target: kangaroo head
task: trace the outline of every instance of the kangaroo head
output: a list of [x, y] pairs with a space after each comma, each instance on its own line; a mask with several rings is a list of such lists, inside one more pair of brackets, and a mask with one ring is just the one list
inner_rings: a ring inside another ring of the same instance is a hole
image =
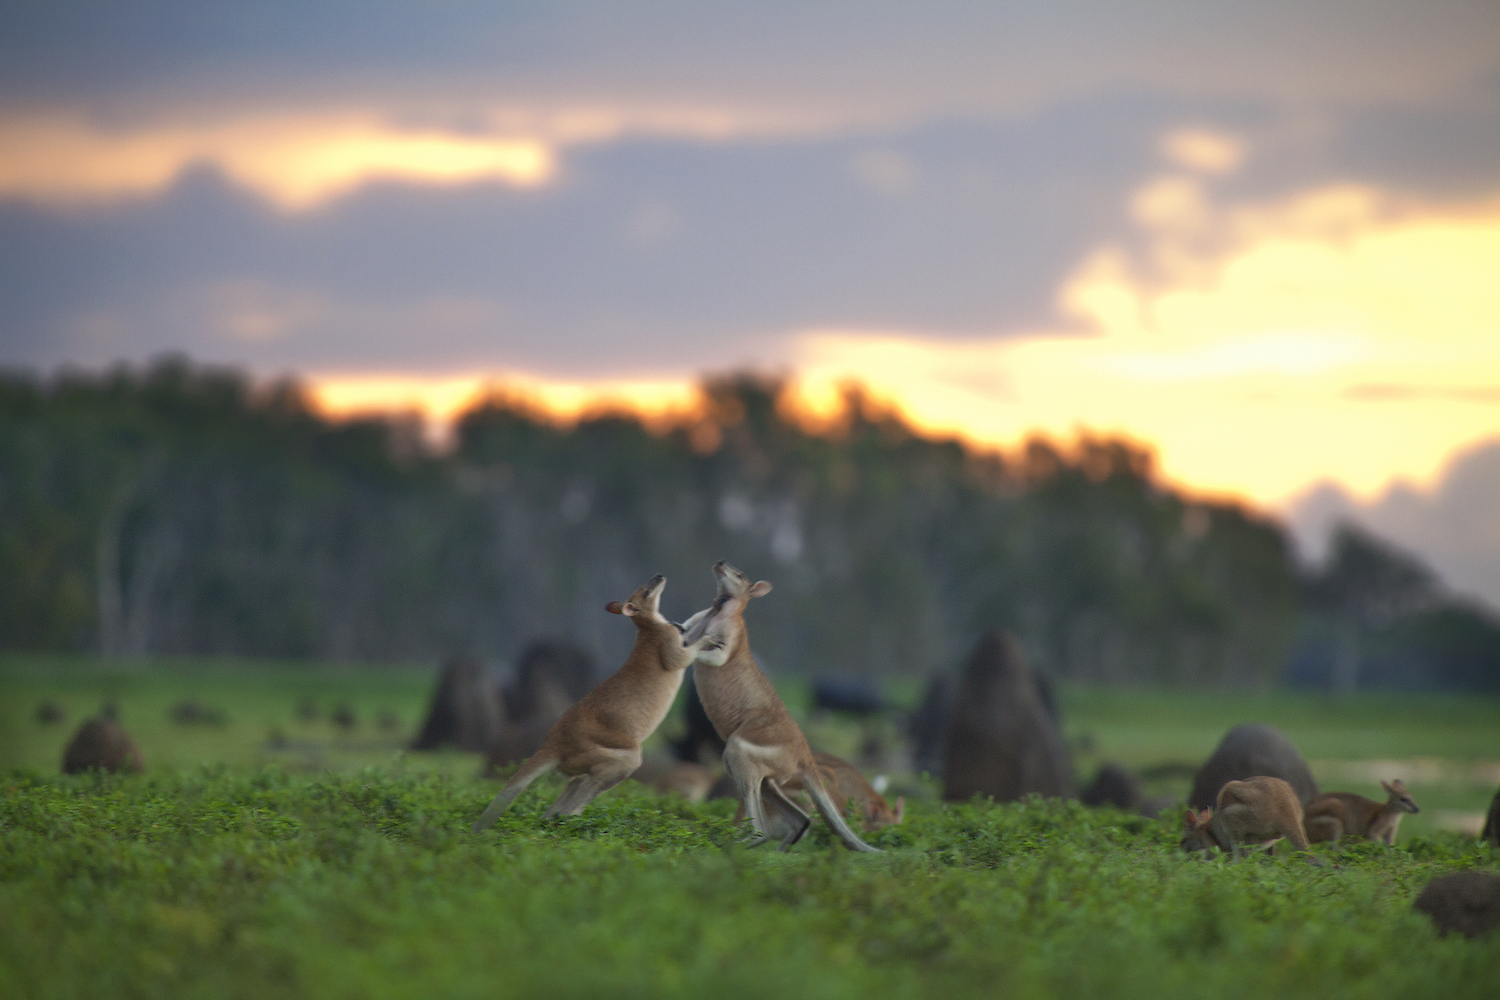
[[1390, 782], [1381, 782], [1383, 788], [1387, 791], [1390, 803], [1396, 804], [1402, 812], [1415, 813], [1421, 812], [1419, 808], [1406, 790], [1402, 782], [1398, 779]]
[[657, 574], [636, 590], [625, 603], [614, 601], [606, 605], [606, 611], [631, 617], [638, 628], [645, 629], [654, 626], [671, 624], [660, 614], [659, 603], [666, 581], [663, 575]]
[[683, 625], [682, 645], [697, 648], [697, 661], [710, 665], [720, 665], [726, 661], [744, 637], [743, 611], [749, 600], [771, 592], [772, 584], [766, 581], [751, 583], [748, 577], [722, 560], [713, 567], [717, 582], [717, 595], [711, 607], [697, 613]]
[[1207, 853], [1220, 847], [1219, 843], [1210, 828], [1213, 816], [1213, 808], [1208, 808], [1198, 811], [1188, 808], [1185, 815], [1184, 833], [1181, 842], [1181, 849], [1185, 851]]

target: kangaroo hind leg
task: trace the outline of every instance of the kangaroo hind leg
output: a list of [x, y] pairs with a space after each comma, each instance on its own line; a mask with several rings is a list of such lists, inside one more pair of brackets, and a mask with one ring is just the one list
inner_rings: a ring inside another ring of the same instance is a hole
[[763, 783], [764, 790], [763, 805], [768, 807], [767, 818], [775, 827], [768, 826], [766, 832], [771, 838], [780, 835], [781, 850], [786, 851], [805, 835], [811, 824], [811, 818], [787, 796], [774, 779], [766, 778]]

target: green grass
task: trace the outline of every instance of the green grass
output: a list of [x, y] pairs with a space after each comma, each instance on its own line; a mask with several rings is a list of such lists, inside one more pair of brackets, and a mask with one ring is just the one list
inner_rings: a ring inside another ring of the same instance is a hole
[[[1320, 851], [1330, 864], [1317, 868], [1283, 850], [1236, 863], [1183, 856], [1174, 813], [1158, 821], [1066, 803], [944, 805], [914, 797], [905, 824], [871, 836], [885, 854], [851, 856], [820, 826], [790, 854], [739, 848], [728, 801], [696, 806], [626, 783], [571, 820], [540, 819], [559, 783], [544, 780], [483, 836], [467, 829], [496, 789], [472, 755], [403, 753], [430, 694], [431, 668], [361, 668], [184, 660], [119, 667], [85, 659], [0, 658], [0, 998], [129, 997], [846, 997], [1011, 996], [1166, 997], [1485, 997], [1500, 983], [1500, 932], [1478, 942], [1438, 938], [1410, 901], [1432, 875], [1461, 867], [1500, 868], [1500, 852], [1435, 825], [1444, 811], [1481, 810], [1495, 790], [1472, 776], [1474, 764], [1500, 760], [1500, 701], [1451, 697], [1364, 695], [1337, 702], [1309, 695], [1065, 689], [1063, 707], [1083, 778], [1105, 758], [1135, 766], [1202, 760], [1229, 726], [1252, 718], [1277, 724], [1302, 748], [1327, 786], [1377, 794], [1374, 779], [1331, 786], [1325, 776], [1371, 760], [1442, 762], [1412, 790], [1424, 812], [1407, 818], [1395, 849], [1360, 843]], [[68, 733], [109, 698], [148, 759], [146, 776], [62, 778], [55, 773]], [[228, 713], [223, 727], [176, 725], [166, 711], [186, 696]], [[808, 722], [814, 742], [849, 751], [862, 735], [852, 723]], [[40, 700], [59, 702], [69, 719], [47, 727], [32, 717]], [[360, 722], [346, 733], [325, 718], [337, 702], [352, 705]], [[305, 698], [319, 706], [319, 719], [299, 722], [294, 709]], [[396, 731], [375, 727], [379, 710], [397, 714]], [[782, 684], [794, 708], [801, 692]], [[1183, 793], [1184, 778], [1160, 783]]]
[[[437, 772], [468, 779], [478, 771], [479, 759], [469, 754], [403, 754], [423, 716], [435, 675], [431, 665], [383, 667], [183, 659], [107, 665], [91, 658], [0, 656], [0, 770], [21, 766], [44, 774], [57, 771], [64, 744], [79, 721], [112, 699], [154, 774], [221, 764], [247, 768], [271, 765], [308, 773], [347, 773], [373, 765], [398, 773]], [[1323, 787], [1383, 798], [1377, 772], [1352, 776], [1349, 762], [1418, 759], [1442, 765], [1407, 783], [1424, 812], [1403, 818], [1400, 837], [1419, 836], [1483, 812], [1500, 781], [1473, 773], [1472, 764], [1500, 765], [1500, 699], [1444, 695], [1361, 694], [1342, 700], [1307, 694], [1063, 688], [1064, 717], [1080, 780], [1086, 783], [1100, 762], [1113, 759], [1137, 769], [1169, 761], [1193, 767], [1208, 755], [1227, 729], [1243, 721], [1266, 721], [1284, 730], [1307, 757]], [[860, 744], [860, 727], [836, 721], [807, 721], [813, 744], [849, 756]], [[186, 697], [224, 710], [229, 720], [223, 727], [177, 725], [168, 719], [169, 706]], [[41, 725], [32, 715], [43, 699], [61, 704], [68, 716], [61, 725]], [[338, 702], [351, 705], [359, 722], [348, 732], [331, 725], [326, 714]], [[1181, 777], [1151, 783], [1149, 791], [1186, 796], [1188, 779]], [[794, 711], [806, 704], [805, 688], [790, 680], [778, 683]], [[321, 711], [315, 722], [298, 721], [295, 707], [308, 699]], [[374, 725], [380, 711], [395, 713], [399, 727], [387, 732]], [[907, 781], [901, 790], [921, 792], [921, 786]]]
[[0, 797], [0, 995], [11, 997], [666, 997], [1073, 996], [1482, 997], [1500, 980], [1500, 934], [1476, 942], [1439, 937], [1409, 902], [1434, 873], [1500, 863], [1496, 850], [1444, 833], [1391, 850], [1364, 844], [1333, 852], [1322, 869], [1284, 853], [1231, 862], [1188, 858], [1177, 850], [1174, 824], [1061, 803], [917, 805], [906, 823], [874, 836], [886, 854], [856, 857], [835, 846], [823, 827], [789, 855], [737, 847], [727, 802], [695, 806], [628, 786], [601, 799], [581, 817], [546, 823], [540, 816], [556, 784], [524, 796], [492, 832], [468, 832], [492, 787], [437, 774], [395, 777], [380, 769], [317, 778], [270, 767], [129, 778], [45, 778], [14, 772]]

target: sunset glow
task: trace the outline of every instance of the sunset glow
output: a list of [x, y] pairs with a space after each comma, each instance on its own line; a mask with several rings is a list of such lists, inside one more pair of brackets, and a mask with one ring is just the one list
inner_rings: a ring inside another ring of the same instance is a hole
[[[989, 445], [1012, 446], [1037, 432], [1066, 441], [1079, 431], [1125, 435], [1155, 449], [1166, 476], [1195, 490], [1275, 503], [1324, 478], [1369, 496], [1399, 476], [1423, 481], [1436, 474], [1453, 450], [1500, 429], [1500, 283], [1492, 279], [1500, 259], [1500, 206], [1484, 205], [1461, 214], [1402, 209], [1367, 191], [1342, 187], [1309, 193], [1284, 204], [1218, 211], [1185, 180], [1176, 207], [1140, 214], [1151, 243], [1147, 260], [1133, 260], [1117, 249], [1101, 248], [1058, 292], [1062, 306], [1097, 331], [1084, 336], [1049, 333], [963, 341], [883, 331], [810, 330], [795, 338], [790, 365], [802, 407], [825, 414], [849, 380], [859, 381], [921, 428]], [[619, 383], [555, 382], [536, 378], [470, 375], [450, 378], [317, 378], [313, 382], [320, 403], [333, 413], [381, 407], [416, 407], [440, 422], [450, 419], [489, 381], [515, 388], [560, 416], [574, 416], [603, 397], [655, 414], [691, 406], [692, 382], [686, 377]], [[1190, 241], [1206, 237], [1227, 249], [1215, 256], [1196, 251]]]
[[305, 210], [370, 180], [389, 179], [438, 184], [491, 180], [525, 188], [547, 182], [556, 167], [550, 146], [532, 138], [458, 135], [436, 131], [396, 129], [371, 116], [352, 114], [333, 116], [298, 116], [242, 120], [207, 126], [179, 125], [116, 131], [94, 127], [84, 121], [63, 117], [14, 118], [0, 123], [0, 197], [18, 197], [59, 205], [149, 194], [170, 184], [182, 171], [197, 163], [212, 163], [233, 179], [285, 210]]

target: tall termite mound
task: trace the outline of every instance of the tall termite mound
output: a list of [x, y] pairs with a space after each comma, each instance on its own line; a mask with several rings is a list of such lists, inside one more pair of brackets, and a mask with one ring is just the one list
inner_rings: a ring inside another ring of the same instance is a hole
[[1318, 794], [1317, 786], [1304, 759], [1289, 739], [1274, 727], [1260, 723], [1247, 723], [1235, 727], [1227, 733], [1212, 755], [1197, 773], [1188, 804], [1198, 809], [1216, 806], [1218, 792], [1228, 782], [1258, 776], [1276, 777], [1286, 781], [1298, 795], [1304, 805]]
[[411, 746], [412, 750], [431, 750], [446, 746], [472, 752], [488, 752], [498, 739], [506, 725], [506, 714], [499, 687], [482, 663], [472, 656], [451, 656], [443, 663], [425, 721]]
[[82, 723], [64, 750], [62, 769], [65, 774], [77, 774], [96, 769], [110, 772], [139, 773], [144, 770], [143, 760], [138, 747], [115, 719], [103, 714]]
[[551, 640], [532, 643], [520, 655], [513, 681], [505, 687], [504, 696], [507, 715], [511, 721], [529, 721], [550, 716], [554, 719], [580, 699], [594, 686], [596, 675], [594, 660], [587, 652], [569, 643]]
[[945, 750], [944, 797], [951, 801], [964, 800], [978, 793], [999, 801], [1013, 801], [1030, 794], [1071, 799], [1075, 794], [1070, 755], [1062, 738], [1060, 728], [1044, 697], [1037, 679], [1012, 635], [997, 631], [983, 636], [967, 663], [954, 692]]

